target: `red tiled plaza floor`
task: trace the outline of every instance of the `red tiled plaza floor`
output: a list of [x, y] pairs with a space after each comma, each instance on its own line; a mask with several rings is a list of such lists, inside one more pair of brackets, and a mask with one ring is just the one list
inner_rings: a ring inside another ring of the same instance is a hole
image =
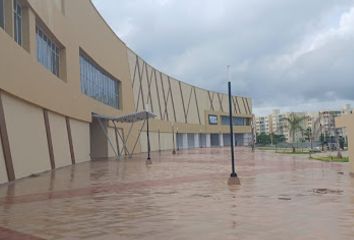
[[51, 239], [217, 239], [354, 239], [354, 178], [349, 177], [348, 164], [326, 163], [308, 160], [305, 156], [292, 156], [258, 151], [254, 153], [245, 148], [238, 148], [236, 153], [238, 173], [242, 184], [236, 187], [230, 187], [226, 184], [230, 171], [229, 149], [225, 148], [186, 150], [173, 156], [170, 152], [152, 154], [153, 165], [146, 165], [144, 155], [121, 161], [102, 161], [90, 162], [64, 168], [32, 178], [27, 178], [14, 183], [0, 186], [0, 239], [26, 239], [30, 240]]

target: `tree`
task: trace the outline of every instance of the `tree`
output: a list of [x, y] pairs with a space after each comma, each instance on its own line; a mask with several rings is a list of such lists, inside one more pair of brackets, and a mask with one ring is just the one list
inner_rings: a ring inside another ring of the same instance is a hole
[[310, 141], [312, 137], [312, 131], [311, 127], [310, 127], [306, 129], [304, 133], [305, 137], [305, 140]]
[[266, 145], [271, 143], [271, 140], [269, 135], [265, 133], [260, 133], [262, 134], [257, 134], [257, 143], [262, 145]]
[[285, 136], [283, 135], [274, 134], [274, 144], [279, 144], [277, 143], [285, 142]]
[[307, 118], [304, 116], [299, 116], [294, 113], [291, 113], [288, 118], [285, 118], [289, 125], [289, 131], [290, 135], [292, 138], [292, 146], [293, 154], [295, 151], [295, 144], [294, 146], [295, 141], [295, 137], [297, 132], [303, 130], [302, 126], [302, 122]]
[[313, 137], [312, 132], [312, 128], [310, 127], [308, 127], [305, 132], [305, 134], [304, 132], [306, 138], [305, 138], [308, 142], [309, 140], [310, 145], [310, 149], [309, 154], [310, 154], [310, 158], [312, 157], [311, 155], [313, 150], [312, 143]]

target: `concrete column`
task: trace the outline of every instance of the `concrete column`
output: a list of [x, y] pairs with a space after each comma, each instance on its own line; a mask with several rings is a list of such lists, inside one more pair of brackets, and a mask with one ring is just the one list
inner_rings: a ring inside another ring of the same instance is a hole
[[211, 147], [211, 135], [210, 134], [206, 134], [206, 147], [209, 148]]
[[194, 135], [194, 139], [195, 141], [194, 142], [195, 148], [199, 148], [200, 147], [199, 142], [199, 134], [197, 133], [195, 134]]
[[183, 138], [183, 142], [182, 147], [184, 149], [188, 149], [188, 135], [185, 133], [182, 134]]
[[219, 133], [219, 143], [220, 147], [223, 147], [224, 146], [223, 135], [222, 133]]

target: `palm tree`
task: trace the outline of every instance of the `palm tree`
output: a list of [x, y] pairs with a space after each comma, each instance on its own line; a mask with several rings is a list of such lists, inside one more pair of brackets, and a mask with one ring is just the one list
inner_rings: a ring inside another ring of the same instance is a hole
[[299, 116], [294, 113], [291, 113], [288, 118], [285, 118], [285, 119], [288, 123], [289, 127], [289, 131], [290, 135], [292, 138], [292, 150], [294, 154], [295, 152], [295, 144], [294, 146], [295, 141], [295, 137], [297, 132], [299, 131], [303, 131], [302, 124], [302, 122], [307, 118], [304, 116]]

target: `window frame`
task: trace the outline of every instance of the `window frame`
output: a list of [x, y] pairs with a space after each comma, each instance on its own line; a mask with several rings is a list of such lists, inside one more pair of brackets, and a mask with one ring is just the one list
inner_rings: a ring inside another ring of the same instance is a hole
[[[248, 125], [248, 121], [249, 119], [249, 124], [250, 122], [249, 118], [245, 117], [233, 116], [232, 121], [233, 126], [245, 126], [250, 126], [250, 124]], [[221, 117], [221, 125], [228, 125], [230, 124], [230, 120], [229, 116], [223, 115]], [[258, 122], [261, 124], [265, 123], [261, 120], [261, 121]]]
[[213, 114], [209, 114], [208, 117], [208, 121], [209, 125], [218, 125], [218, 124], [219, 119], [218, 121], [218, 115]]
[[[102, 103], [118, 110], [120, 110], [122, 105], [121, 100], [121, 81], [114, 77], [93, 60], [90, 56], [80, 49], [79, 54], [80, 76], [80, 80], [81, 92], [86, 95]], [[111, 89], [115, 89], [112, 92]]]
[[37, 61], [49, 71], [53, 74], [59, 78], [62, 76], [60, 76], [61, 68], [61, 58], [60, 53], [62, 49], [61, 44], [54, 38], [38, 23], [36, 25], [36, 43]]
[[22, 19], [23, 9], [21, 5], [18, 1], [19, 0], [13, 0], [13, 19], [14, 21], [13, 26], [14, 36], [15, 42], [22, 46], [23, 38], [23, 24]]
[[0, 0], [0, 28], [5, 29], [5, 13], [4, 4], [4, 0]]

